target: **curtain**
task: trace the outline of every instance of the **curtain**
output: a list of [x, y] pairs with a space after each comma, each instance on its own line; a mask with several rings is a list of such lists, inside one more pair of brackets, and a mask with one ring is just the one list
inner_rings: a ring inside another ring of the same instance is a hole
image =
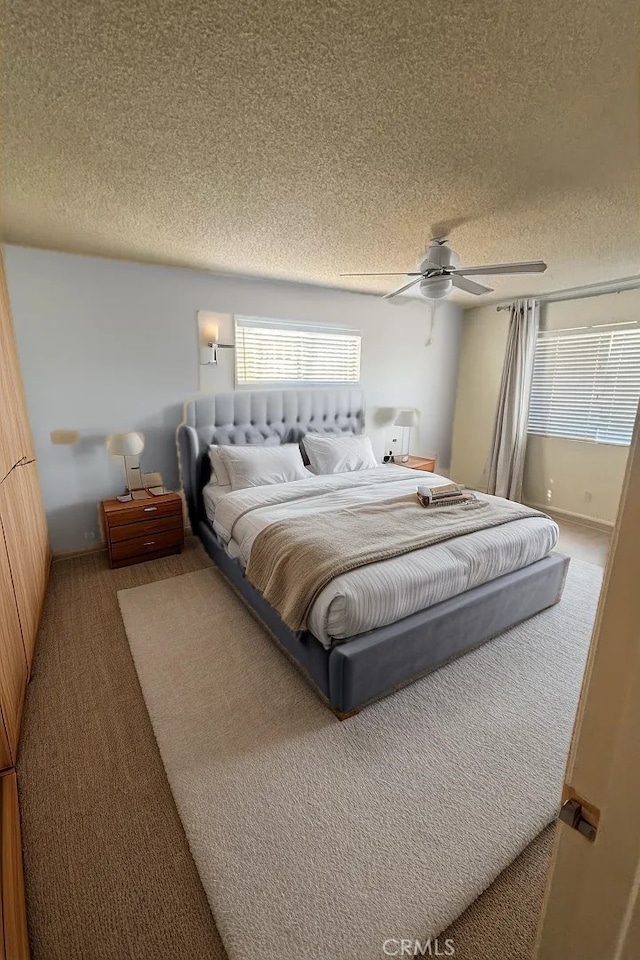
[[539, 325], [539, 304], [535, 299], [517, 300], [512, 306], [505, 357], [489, 461], [488, 480], [488, 493], [517, 501], [521, 500], [527, 437], [527, 424], [537, 337]]

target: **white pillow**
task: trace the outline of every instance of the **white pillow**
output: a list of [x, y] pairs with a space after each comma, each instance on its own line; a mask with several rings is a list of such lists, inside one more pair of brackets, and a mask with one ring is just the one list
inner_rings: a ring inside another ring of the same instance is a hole
[[212, 471], [212, 482], [221, 486], [231, 486], [231, 480], [226, 466], [220, 453], [221, 447], [212, 443], [209, 448], [209, 454]]
[[302, 439], [310, 462], [310, 467], [315, 474], [322, 475], [374, 468], [378, 466], [374, 455], [370, 438], [366, 436], [358, 436], [350, 435], [338, 437], [330, 437], [313, 434], [308, 434]]
[[260, 446], [244, 445], [219, 447], [219, 452], [227, 469], [233, 491], [264, 485], [305, 479], [313, 475], [304, 466], [298, 444], [286, 444], [277, 446]]

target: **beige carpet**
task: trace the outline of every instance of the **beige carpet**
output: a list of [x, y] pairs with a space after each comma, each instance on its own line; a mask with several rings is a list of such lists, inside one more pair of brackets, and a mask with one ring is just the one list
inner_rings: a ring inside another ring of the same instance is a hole
[[[196, 540], [190, 539], [183, 555], [111, 571], [103, 553], [54, 563], [38, 640], [33, 678], [28, 688], [18, 767], [32, 960], [225, 960], [225, 955], [174, 804], [137, 679], [117, 601], [117, 590], [184, 574], [211, 565]], [[444, 935], [456, 937], [456, 960], [529, 960], [540, 909], [554, 828], [547, 828]]]
[[575, 560], [570, 571], [562, 604], [520, 625], [498, 639], [341, 724], [330, 713], [245, 608], [217, 571], [205, 571], [120, 592], [119, 599], [127, 632], [163, 761], [214, 916], [231, 960], [263, 959], [333, 957], [337, 960], [371, 960], [382, 955], [387, 938], [427, 939], [442, 933], [556, 814], [599, 587], [600, 570]]

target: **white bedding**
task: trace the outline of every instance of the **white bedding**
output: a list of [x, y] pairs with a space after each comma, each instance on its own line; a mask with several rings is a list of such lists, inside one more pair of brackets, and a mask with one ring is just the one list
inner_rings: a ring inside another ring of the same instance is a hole
[[[395, 621], [471, 588], [541, 559], [553, 549], [558, 539], [558, 526], [548, 517], [532, 517], [514, 521], [492, 529], [460, 537], [388, 560], [360, 568], [336, 578], [320, 593], [309, 614], [307, 627], [325, 646]], [[225, 493], [211, 483], [203, 491], [207, 514], [217, 534], [231, 555], [246, 566], [254, 539], [260, 531], [273, 522], [303, 514], [316, 514], [321, 522], [321, 513], [354, 504], [397, 496], [415, 491], [418, 483], [449, 482], [445, 477], [393, 465]]]
[[215, 514], [216, 508], [218, 504], [227, 494], [231, 493], [232, 489], [231, 485], [222, 485], [215, 482], [211, 482], [203, 488], [203, 498], [205, 506], [205, 510], [208, 518], [212, 525], [214, 524]]

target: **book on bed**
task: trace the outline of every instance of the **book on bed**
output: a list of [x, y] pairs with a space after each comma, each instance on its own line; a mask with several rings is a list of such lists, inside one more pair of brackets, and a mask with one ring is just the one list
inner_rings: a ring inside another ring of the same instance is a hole
[[435, 486], [429, 486], [425, 484], [419, 485], [417, 489], [417, 497], [420, 504], [424, 507], [448, 506], [476, 501], [475, 495], [467, 491], [460, 485], [452, 482]]

